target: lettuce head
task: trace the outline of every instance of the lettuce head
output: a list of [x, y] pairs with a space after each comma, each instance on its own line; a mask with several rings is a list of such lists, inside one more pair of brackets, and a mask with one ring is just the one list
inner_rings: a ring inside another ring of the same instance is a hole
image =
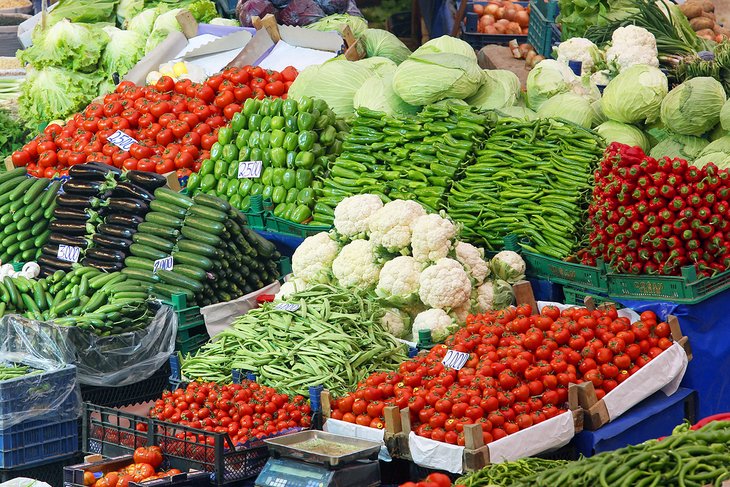
[[18, 52], [18, 57], [22, 62], [31, 64], [35, 69], [50, 66], [65, 68], [70, 70], [84, 72], [91, 72], [95, 70], [101, 54], [109, 40], [109, 36], [99, 27], [92, 25], [73, 23], [65, 19], [63, 19], [44, 31], [38, 26], [33, 33], [33, 45], [27, 49]]

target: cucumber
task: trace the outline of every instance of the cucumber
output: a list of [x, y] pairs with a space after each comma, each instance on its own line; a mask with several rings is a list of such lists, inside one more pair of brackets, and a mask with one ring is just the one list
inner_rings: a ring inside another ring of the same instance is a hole
[[41, 208], [42, 200], [41, 198], [36, 198], [36, 199], [26, 206], [23, 211], [23, 215], [29, 217], [33, 214], [40, 208]]
[[27, 174], [25, 167], [19, 167], [0, 173], [0, 184], [4, 183], [13, 179], [23, 176]]
[[179, 218], [174, 217], [168, 214], [160, 212], [151, 211], [147, 214], [145, 218], [145, 222], [153, 223], [159, 225], [176, 229], [180, 229], [184, 224], [183, 220]]
[[13, 244], [13, 243], [17, 242], [17, 234], [9, 234], [11, 235], [4, 236], [4, 237], [1, 242], [0, 240], [0, 245], [2, 248], [6, 248]]
[[204, 256], [209, 258], [214, 257], [217, 252], [216, 248], [207, 244], [187, 239], [182, 239], [177, 242], [177, 247], [179, 251], [188, 252], [198, 255]]
[[125, 259], [125, 266], [129, 267], [148, 271], [152, 272], [154, 268], [154, 261], [146, 258], [138, 257], [134, 256], [130, 256]]
[[15, 234], [16, 236], [16, 241], [21, 242], [25, 241], [26, 240], [32, 236], [31, 230], [30, 229], [26, 229]]
[[54, 201], [58, 194], [58, 190], [61, 188], [62, 182], [61, 180], [56, 180], [51, 183], [46, 190], [46, 192], [41, 199], [41, 204], [44, 208], [51, 204], [52, 201]]
[[188, 216], [195, 216], [214, 221], [221, 222], [225, 222], [227, 218], [227, 213], [214, 209], [204, 206], [195, 204], [188, 209]]
[[194, 204], [193, 199], [187, 196], [173, 191], [165, 187], [161, 187], [156, 189], [154, 193], [156, 199], [162, 202], [171, 204], [178, 207], [187, 209]]
[[22, 231], [28, 229], [32, 226], [33, 222], [31, 221], [29, 217], [24, 217], [23, 219], [17, 222], [17, 229], [18, 231]]
[[50, 180], [46, 178], [42, 178], [35, 180], [29, 189], [24, 195], [22, 199], [23, 204], [27, 205], [39, 198], [42, 192], [49, 186]]
[[170, 256], [170, 254], [160, 250], [150, 247], [146, 245], [136, 243], [131, 245], [129, 249], [131, 254], [134, 256], [148, 259], [155, 260], [163, 259]]
[[144, 234], [139, 232], [133, 235], [132, 240], [136, 243], [150, 247], [158, 250], [163, 251], [169, 254], [174, 249], [174, 244], [167, 240], [163, 238], [152, 235]]
[[193, 280], [200, 282], [204, 282], [208, 277], [206, 271], [198, 267], [188, 265], [184, 265], [174, 265], [174, 271], [175, 273]]
[[19, 200], [22, 206], [22, 200], [21, 196], [25, 194], [38, 180], [34, 178], [25, 178], [25, 180], [19, 183], [13, 190], [9, 192], [9, 200], [15, 202]]
[[31, 238], [19, 243], [21, 244], [19, 246], [20, 251], [25, 251], [36, 248], [35, 247], [34, 242], [36, 240], [33, 238]]
[[192, 216], [188, 216], [185, 220], [185, 224], [202, 231], [218, 236], [223, 232], [225, 228], [224, 224], [216, 221], [212, 221], [202, 218]]
[[14, 214], [9, 212], [4, 214], [0, 218], [0, 225], [6, 225], [14, 221]]
[[139, 233], [136, 235], [143, 234], [152, 235], [170, 240], [175, 240], [179, 237], [180, 233], [177, 229], [145, 221], [139, 224], [137, 228]]
[[189, 226], [182, 227], [181, 233], [184, 237], [190, 239], [216, 247], [220, 245], [221, 241], [220, 237], [205, 232]]
[[52, 232], [49, 230], [45, 230], [44, 232], [37, 236], [36, 237], [34, 241], [34, 245], [37, 249], [45, 245], [50, 237], [50, 236]]
[[179, 264], [195, 266], [207, 271], [213, 268], [213, 263], [210, 259], [187, 252], [177, 252], [173, 254], [173, 258], [174, 264]]
[[203, 286], [200, 282], [178, 274], [175, 272], [161, 269], [157, 271], [157, 273], [163, 283], [179, 287], [182, 287], [197, 292], [202, 292]]
[[186, 288], [182, 288], [177, 286], [159, 283], [155, 283], [152, 288], [153, 292], [159, 296], [169, 299], [173, 294], [185, 294], [188, 300], [193, 300], [195, 297], [194, 292]]
[[177, 218], [184, 218], [186, 214], [186, 210], [171, 204], [156, 200], [153, 200], [149, 205], [151, 210], [155, 212], [159, 212], [167, 214], [173, 216]]
[[227, 202], [219, 198], [203, 193], [198, 193], [193, 197], [193, 201], [197, 204], [205, 206], [225, 212], [229, 211], [231, 209], [231, 205]]

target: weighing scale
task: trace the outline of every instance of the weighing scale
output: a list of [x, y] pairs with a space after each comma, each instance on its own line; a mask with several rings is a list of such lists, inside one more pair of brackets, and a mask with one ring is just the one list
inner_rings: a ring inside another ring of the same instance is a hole
[[[380, 472], [377, 458], [381, 447], [379, 443], [327, 433], [322, 431], [309, 430], [266, 440], [271, 456], [254, 483], [258, 487], [375, 487], [380, 485]], [[303, 449], [298, 446], [310, 440], [322, 440], [350, 447], [346, 454], [330, 455], [317, 451]]]

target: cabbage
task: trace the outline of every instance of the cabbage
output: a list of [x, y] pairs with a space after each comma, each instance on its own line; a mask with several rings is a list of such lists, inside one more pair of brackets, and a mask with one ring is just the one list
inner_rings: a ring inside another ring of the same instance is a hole
[[412, 56], [399, 65], [394, 78], [393, 85], [396, 92], [403, 100], [412, 105], [427, 105], [446, 98], [453, 98], [464, 99], [475, 93], [481, 85], [482, 79], [481, 70], [476, 62], [468, 57], [457, 54], [442, 53], [420, 54], [414, 52]]
[[393, 73], [382, 76], [374, 76], [367, 79], [356, 93], [353, 100], [355, 108], [364, 107], [373, 110], [383, 112], [389, 115], [408, 114], [414, 114], [418, 112], [419, 108], [405, 103], [394, 91], [392, 87]]
[[538, 117], [543, 118], [563, 118], [586, 128], [591, 128], [594, 116], [594, 111], [589, 100], [581, 96], [574, 93], [562, 93], [553, 97], [542, 103], [537, 113]]
[[402, 42], [393, 34], [385, 30], [377, 29], [366, 29], [361, 39], [364, 45], [368, 59], [369, 58], [378, 56], [387, 58], [398, 64], [410, 56], [411, 52], [406, 45]]
[[231, 26], [235, 27], [240, 26], [240, 22], [239, 21], [235, 19], [230, 19], [217, 17], [209, 21], [209, 24], [212, 25]]
[[158, 45], [166, 39], [170, 32], [176, 31], [181, 32], [182, 28], [176, 18], [177, 14], [181, 12], [184, 9], [178, 8], [163, 13], [157, 17], [154, 23], [152, 31], [146, 41], [145, 52], [147, 54]]
[[164, 12], [166, 8], [161, 5], [157, 7], [144, 10], [132, 18], [127, 20], [125, 30], [131, 30], [136, 32], [143, 36], [147, 37], [152, 31], [155, 21], [160, 14]]
[[610, 82], [604, 91], [602, 101], [602, 110], [609, 119], [625, 123], [635, 123], [645, 121], [650, 123], [659, 118], [661, 103], [668, 91], [668, 79], [658, 68], [644, 65], [634, 65], [624, 70]]
[[649, 151], [650, 143], [646, 135], [640, 130], [634, 126], [614, 121], [607, 121], [595, 127], [595, 131], [605, 139], [607, 143], [617, 142], [631, 146], [639, 146], [645, 153]]
[[713, 78], [707, 77], [697, 77], [688, 80], [671, 90], [661, 103], [661, 121], [673, 132], [684, 135], [701, 135], [709, 130], [719, 122], [721, 110], [726, 100], [725, 92], [721, 83]]
[[483, 70], [483, 81], [481, 86], [476, 93], [466, 100], [467, 104], [483, 109], [496, 109], [514, 105], [519, 97], [521, 89], [519, 78], [513, 72], [506, 70]]
[[507, 106], [509, 107], [504, 107], [497, 110], [498, 115], [502, 118], [508, 117], [520, 119], [525, 119], [530, 121], [538, 119], [538, 115], [532, 110], [528, 108], [519, 106]]
[[727, 131], [730, 131], [730, 99], [723, 104], [720, 113], [720, 121], [722, 128]]
[[427, 54], [438, 54], [443, 53], [452, 54], [456, 54], [467, 57], [475, 63], [477, 62], [475, 51], [468, 43], [460, 39], [445, 35], [428, 41], [413, 52], [413, 57], [418, 57]]
[[288, 97], [299, 100], [304, 96], [323, 99], [339, 118], [354, 115], [354, 97], [356, 93], [367, 79], [377, 74], [356, 62], [338, 59], [329, 61], [323, 64], [310, 66], [303, 70], [289, 88]]
[[552, 59], [547, 59], [538, 63], [530, 72], [526, 81], [527, 95], [527, 103], [528, 107], [534, 110], [538, 110], [545, 101], [554, 96], [561, 93], [566, 93], [572, 90], [579, 81], [573, 72], [567, 65]]
[[335, 31], [342, 32], [345, 26], [349, 26], [355, 37], [361, 36], [367, 29], [367, 22], [364, 18], [345, 14], [334, 14], [322, 18], [306, 26], [306, 28], [321, 31]]
[[650, 145], [653, 146], [669, 137], [671, 135], [661, 121], [656, 122], [645, 126], [645, 133], [650, 141]]
[[721, 124], [718, 124], [709, 132], [708, 137], [710, 141], [713, 141], [725, 136], [726, 135], [728, 135], [727, 131], [723, 128]]
[[116, 11], [117, 15], [120, 19], [130, 19], [134, 17], [144, 10], [144, 0], [120, 0], [119, 4]]
[[594, 101], [591, 104], [594, 114], [593, 122], [594, 126], [601, 124], [609, 120], [605, 115], [602, 110], [601, 103], [601, 99]]
[[705, 139], [692, 136], [673, 134], [660, 142], [651, 149], [650, 156], [654, 158], [659, 158], [665, 156], [672, 158], [676, 157], [692, 161], [697, 158], [709, 142]]
[[109, 39], [108, 35], [100, 28], [93, 25], [79, 24], [63, 19], [44, 31], [38, 26], [33, 33], [33, 45], [26, 50], [18, 51], [18, 59], [24, 63], [29, 63], [37, 68], [49, 66], [62, 67], [74, 71], [94, 72], [102, 52]]
[[[288, 4], [279, 11], [276, 15], [277, 20], [281, 23], [286, 25], [301, 26], [306, 26], [316, 22], [325, 17], [325, 13], [318, 4], [311, 0], [291, 0]], [[328, 30], [335, 30], [333, 29], [325, 29]]]
[[438, 107], [443, 107], [447, 108], [450, 106], [463, 106], [465, 107], [469, 105], [465, 101], [461, 99], [452, 98], [448, 98], [439, 101], [431, 105]]
[[730, 169], [730, 136], [726, 136], [710, 143], [701, 151], [698, 158], [694, 160], [694, 165], [701, 168], [707, 163], [712, 162], [716, 164], [721, 169]]
[[373, 71], [377, 75], [382, 77], [387, 74], [393, 75], [397, 66], [397, 65], [389, 59], [384, 57], [370, 57], [355, 62], [365, 68]]
[[111, 27], [105, 27], [104, 30], [110, 37], [110, 41], [107, 45], [101, 58], [101, 67], [109, 76], [116, 72], [122, 77], [144, 56], [145, 38], [139, 34], [133, 31], [126, 31]]

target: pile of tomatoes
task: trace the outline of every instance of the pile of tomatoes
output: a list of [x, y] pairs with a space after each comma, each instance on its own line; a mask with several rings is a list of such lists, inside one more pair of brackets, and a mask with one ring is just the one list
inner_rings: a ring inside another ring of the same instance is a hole
[[[163, 421], [175, 423], [210, 432], [227, 433], [235, 446], [253, 439], [261, 439], [294, 428], [308, 428], [311, 424], [311, 409], [306, 398], [300, 395], [291, 398], [285, 394], [278, 394], [274, 388], [262, 386], [256, 382], [245, 380], [240, 384], [220, 385], [213, 383], [190, 383], [186, 389], [165, 392], [161, 399], [157, 400], [149, 412], [149, 416]], [[212, 440], [212, 436], [178, 433], [183, 436], [177, 438], [202, 443]]]
[[[591, 311], [576, 307], [562, 311], [554, 306], [543, 306], [540, 315], [533, 315], [529, 304], [468, 317], [466, 326], [424, 355], [420, 355], [401, 364], [398, 372], [373, 374], [360, 384], [355, 392], [336, 400], [331, 414], [333, 418], [376, 428], [384, 427], [383, 410], [386, 406], [409, 408], [413, 427], [417, 435], [452, 444], [464, 445], [463, 429], [466, 424], [481, 424], [484, 442], [488, 443], [551, 418], [565, 411], [569, 383], [592, 382], [600, 399], [671, 345], [670, 328], [666, 322], [659, 322], [652, 311], [642, 312], [640, 321], [632, 324], [628, 318], [619, 317], [615, 308]], [[442, 361], [449, 349], [470, 354], [467, 363], [458, 371], [444, 367]]]
[[156, 446], [138, 448], [134, 451], [132, 463], [117, 471], [106, 472], [99, 477], [93, 472], [88, 471], [84, 472], [84, 485], [98, 487], [127, 487], [130, 482], [140, 482], [154, 480], [172, 476], [182, 473], [177, 469], [172, 469], [165, 471], [155, 471], [163, 463], [163, 455], [161, 449]]
[[[114, 92], [91, 104], [82, 112], [75, 115], [63, 126], [53, 123], [48, 125], [40, 135], [11, 155], [14, 166], [26, 166], [29, 174], [38, 177], [66, 176], [69, 166], [94, 161], [132, 170], [167, 173], [177, 170], [180, 177], [198, 171], [203, 160], [209, 158], [209, 150], [216, 141], [218, 128], [227, 124], [248, 98], [285, 97], [289, 87], [298, 74], [295, 68], [289, 66], [281, 72], [265, 70], [259, 67], [246, 66], [242, 68], [229, 68], [200, 84], [185, 80], [175, 82], [169, 77], [161, 77], [155, 85], [142, 87], [127, 81], [120, 83]], [[122, 131], [137, 141], [125, 152], [107, 139], [118, 130]]]
[[[447, 475], [440, 473], [430, 473], [423, 481], [417, 482], [407, 482], [400, 485], [399, 487], [451, 487], [452, 483], [450, 479]], [[456, 487], [461, 487], [457, 485]]]

